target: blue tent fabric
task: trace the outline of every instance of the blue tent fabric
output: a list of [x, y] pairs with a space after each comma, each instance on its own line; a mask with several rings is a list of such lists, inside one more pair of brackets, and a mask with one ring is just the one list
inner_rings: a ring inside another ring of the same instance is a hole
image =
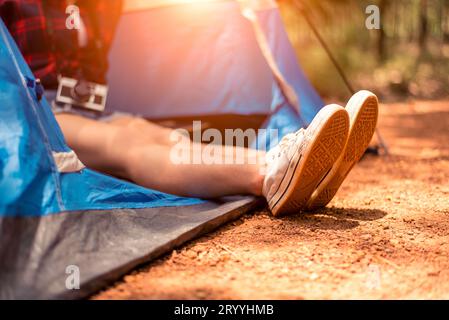
[[[256, 200], [251, 197], [236, 197], [210, 201], [180, 197], [151, 190], [87, 169], [69, 173], [59, 172], [52, 153], [71, 152], [45, 98], [39, 101], [34, 78], [4, 24], [0, 20], [0, 298], [80, 298], [88, 296], [138, 265], [166, 253], [185, 242], [239, 216], [254, 207]], [[235, 1], [218, 1], [195, 6], [185, 4], [123, 14], [110, 56], [108, 111], [123, 111], [152, 118], [216, 114], [271, 114], [263, 128], [278, 129], [280, 137], [307, 125], [323, 104], [301, 70], [284, 29], [277, 9], [262, 10], [257, 13], [279, 68], [298, 96], [302, 112], [300, 117], [283, 96], [260, 49], [250, 22], [240, 14], [240, 8]], [[68, 266], [77, 266], [81, 271], [80, 288], [72, 291], [65, 286]], [[259, 135], [257, 148], [270, 148], [278, 141], [267, 135]]]
[[3, 196], [0, 202], [0, 215], [43, 215], [65, 211], [94, 209], [99, 210], [106, 210], [118, 208], [141, 208], [191, 205], [201, 203], [202, 200], [183, 198], [148, 189], [85, 169], [75, 173], [59, 173], [53, 160], [52, 152], [66, 152], [70, 150], [65, 143], [62, 133], [45, 98], [39, 102], [33, 89], [26, 86], [26, 79], [35, 79], [21, 56], [15, 44], [2, 22], [1, 29], [2, 41], [0, 49], [1, 56], [0, 65], [0, 91], [0, 121], [1, 125], [0, 140], [1, 169], [0, 192]]
[[252, 147], [259, 150], [269, 150], [277, 145], [280, 139], [289, 133], [295, 132], [301, 128], [305, 128], [308, 124], [303, 122], [305, 121], [301, 118], [293, 107], [286, 102], [285, 102], [279, 106], [272, 115], [270, 115], [263, 126], [263, 130], [259, 131], [256, 142], [254, 140]]
[[284, 112], [278, 112], [280, 106], [285, 104], [285, 100], [260, 49], [252, 25], [241, 13], [241, 8], [237, 1], [219, 1], [175, 5], [125, 13], [120, 20], [110, 54], [110, 67], [108, 78], [110, 88], [107, 107], [111, 110], [130, 112], [154, 119], [183, 116], [219, 114], [236, 114], [245, 115], [274, 113], [272, 122], [266, 125], [272, 128], [279, 122], [289, 122], [289, 128], [299, 128], [307, 125], [324, 104], [302, 71], [283, 25], [281, 17], [277, 7], [257, 11], [257, 15], [275, 59], [284, 77], [295, 90], [301, 107], [301, 116], [286, 118]]
[[[251, 197], [238, 197], [209, 201], [179, 197], [144, 188], [88, 169], [70, 173], [59, 172], [53, 156], [54, 152], [71, 152], [46, 100], [39, 100], [34, 78], [4, 24], [0, 18], [0, 299], [22, 299], [26, 298], [45, 299], [55, 298], [70, 299], [86, 297], [140, 264], [160, 256], [185, 242], [237, 217], [251, 209], [256, 201]], [[73, 265], [80, 270], [80, 287], [75, 290], [67, 286], [67, 269]]]
[[[264, 31], [273, 54], [279, 68], [286, 80], [294, 89], [298, 97], [301, 110], [301, 117], [286, 117], [280, 109], [274, 110], [272, 118], [285, 118], [279, 121], [285, 122], [289, 120], [289, 124], [297, 128], [295, 131], [301, 127], [307, 126], [313, 119], [318, 112], [324, 105], [324, 103], [305, 75], [300, 66], [298, 60], [284, 27], [280, 13], [277, 9], [257, 11], [260, 23]], [[303, 119], [305, 123], [300, 120]]]

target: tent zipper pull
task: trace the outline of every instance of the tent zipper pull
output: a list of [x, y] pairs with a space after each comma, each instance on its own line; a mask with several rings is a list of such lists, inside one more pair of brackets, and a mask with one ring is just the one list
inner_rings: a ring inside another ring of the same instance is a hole
[[42, 98], [44, 94], [44, 88], [42, 84], [40, 79], [36, 79], [35, 86], [35, 90], [36, 96], [39, 102]]
[[42, 84], [41, 85], [41, 80], [39, 79], [34, 80], [34, 79], [27, 77], [25, 77], [26, 83], [28, 88], [34, 89], [36, 96], [38, 101], [41, 101], [42, 98], [44, 93], [44, 88]]

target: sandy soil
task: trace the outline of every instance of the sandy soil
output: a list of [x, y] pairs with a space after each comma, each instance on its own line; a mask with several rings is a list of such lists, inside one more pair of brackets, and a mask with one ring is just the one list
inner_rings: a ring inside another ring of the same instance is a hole
[[390, 157], [366, 157], [352, 172], [329, 207], [313, 214], [303, 214], [277, 220], [264, 210], [245, 216], [213, 233], [201, 238], [126, 276], [114, 286], [96, 295], [96, 299], [344, 299], [426, 299], [449, 298], [449, 101], [429, 102], [422, 101], [401, 104], [385, 105], [381, 108], [380, 128], [390, 147]]

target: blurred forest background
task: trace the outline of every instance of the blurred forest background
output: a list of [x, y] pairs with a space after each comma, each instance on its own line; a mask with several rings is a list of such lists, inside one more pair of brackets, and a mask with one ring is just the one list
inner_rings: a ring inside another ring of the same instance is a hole
[[[385, 101], [402, 100], [406, 98], [439, 99], [449, 96], [449, 0], [279, 0], [281, 11], [291, 40], [294, 46], [303, 68], [315, 86], [325, 98], [344, 100], [348, 97], [349, 92], [328, 57], [311, 30], [298, 7], [300, 5], [320, 32], [356, 90], [364, 88], [372, 90]], [[365, 12], [367, 6], [372, 4], [379, 6], [381, 26], [379, 30], [368, 30], [364, 24], [368, 16]]]

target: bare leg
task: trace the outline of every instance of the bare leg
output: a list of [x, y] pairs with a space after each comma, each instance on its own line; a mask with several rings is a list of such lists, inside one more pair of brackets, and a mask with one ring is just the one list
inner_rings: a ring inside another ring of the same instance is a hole
[[[61, 114], [56, 116], [69, 146], [73, 148], [83, 162], [94, 169], [123, 177], [133, 181], [143, 186], [178, 195], [206, 198], [237, 194], [246, 194], [261, 195], [263, 180], [263, 164], [264, 153], [245, 149], [244, 156], [244, 164], [175, 164], [170, 157], [174, 142], [170, 137], [172, 130], [158, 126], [142, 119], [134, 118], [128, 118], [118, 119], [110, 123], [104, 123], [88, 119], [80, 116], [68, 114]], [[235, 148], [216, 146], [213, 151], [222, 153], [224, 159], [240, 150]], [[196, 152], [196, 148], [190, 144], [192, 154]]]
[[[107, 123], [123, 128], [126, 127], [129, 131], [135, 132], [135, 136], [147, 137], [152, 143], [171, 147], [176, 144], [178, 139], [176, 139], [177, 134], [171, 129], [161, 126], [138, 117], [126, 116], [121, 116]], [[222, 151], [223, 155], [228, 155], [232, 154], [235, 158], [236, 153], [244, 154], [251, 159], [264, 160], [264, 153], [253, 149], [238, 147], [223, 146]], [[193, 141], [188, 141], [189, 145], [192, 146]]]

